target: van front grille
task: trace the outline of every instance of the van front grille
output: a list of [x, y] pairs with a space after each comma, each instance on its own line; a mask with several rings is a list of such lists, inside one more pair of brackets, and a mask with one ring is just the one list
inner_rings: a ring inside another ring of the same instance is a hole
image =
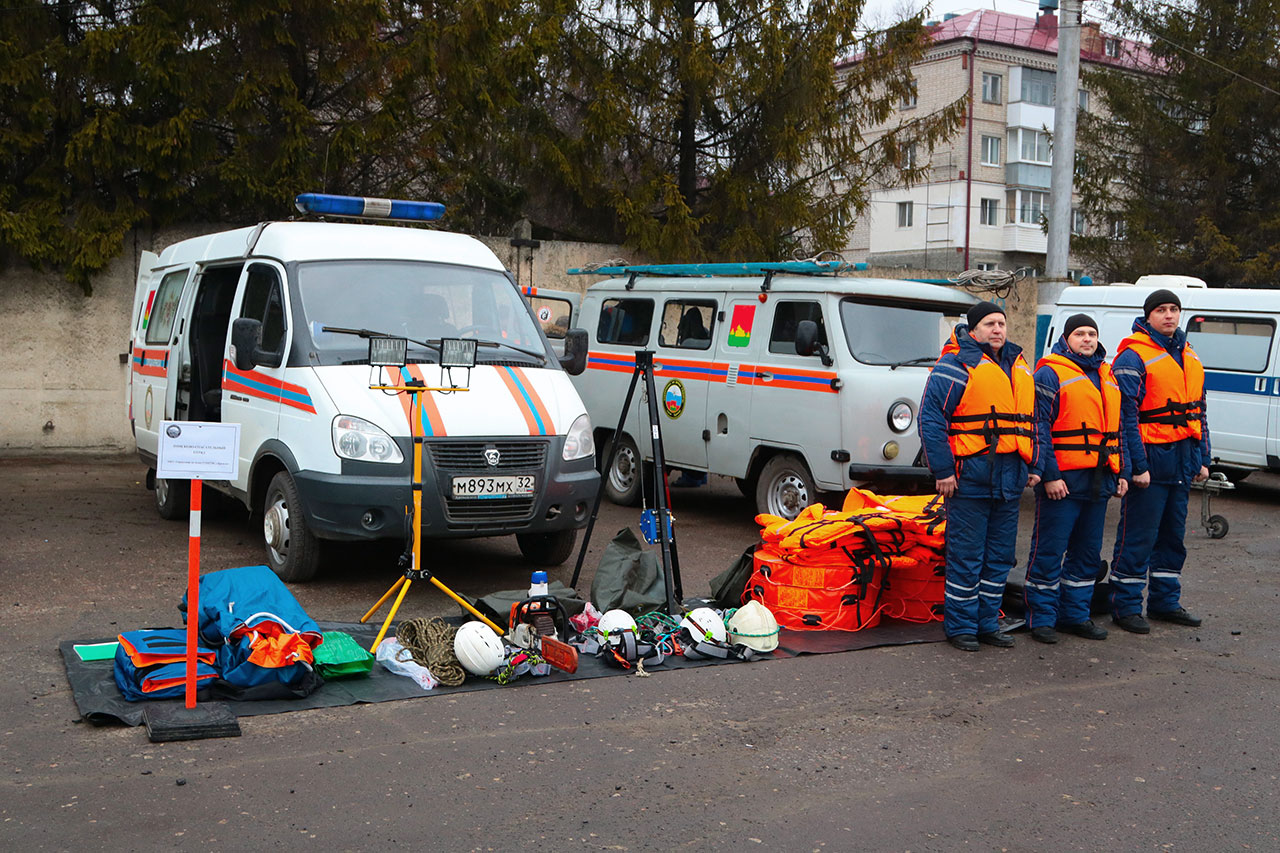
[[445, 499], [445, 511], [446, 521], [452, 525], [474, 526], [478, 530], [483, 530], [486, 525], [498, 525], [511, 522], [521, 522], [529, 520], [534, 509], [534, 496], [525, 497], [489, 500], [485, 499]]
[[[432, 462], [437, 469], [451, 473], [463, 473], [481, 475], [491, 472], [521, 470], [540, 473], [544, 467], [548, 443], [544, 441], [495, 441], [491, 442], [427, 442]], [[500, 456], [497, 466], [488, 465], [484, 454], [488, 449], [496, 450]]]

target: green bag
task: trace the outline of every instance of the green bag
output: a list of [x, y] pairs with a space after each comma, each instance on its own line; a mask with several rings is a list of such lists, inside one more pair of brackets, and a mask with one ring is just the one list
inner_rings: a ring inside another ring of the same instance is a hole
[[322, 633], [323, 642], [314, 651], [314, 662], [317, 671], [325, 680], [368, 676], [371, 671], [374, 660], [374, 655], [362, 647], [347, 633], [334, 631]]
[[658, 554], [643, 550], [634, 532], [629, 527], [620, 530], [604, 551], [592, 582], [591, 599], [602, 613], [612, 609], [622, 609], [636, 616], [666, 607], [666, 589]]
[[754, 569], [754, 554], [761, 545], [757, 544], [749, 547], [723, 572], [716, 576], [710, 581], [711, 597], [717, 607], [725, 609], [740, 607], [744, 603], [743, 594]]

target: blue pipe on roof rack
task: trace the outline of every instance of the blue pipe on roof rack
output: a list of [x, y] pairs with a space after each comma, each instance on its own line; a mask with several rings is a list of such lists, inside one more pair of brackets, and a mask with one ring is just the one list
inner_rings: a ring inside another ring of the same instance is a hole
[[846, 269], [866, 270], [866, 263], [848, 264], [842, 261], [827, 261], [794, 261], [772, 262], [675, 264], [664, 264], [609, 266], [594, 268], [573, 268], [568, 270], [569, 274], [625, 275], [634, 274], [677, 276], [712, 276], [761, 275], [767, 273], [789, 273], [808, 274], [831, 273]]

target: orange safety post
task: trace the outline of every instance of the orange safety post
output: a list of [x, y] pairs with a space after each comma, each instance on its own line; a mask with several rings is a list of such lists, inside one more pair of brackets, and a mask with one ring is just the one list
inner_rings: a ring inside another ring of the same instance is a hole
[[188, 571], [186, 673], [185, 686], [185, 707], [191, 709], [196, 707], [196, 681], [199, 611], [201, 499], [202, 493], [202, 480], [197, 478], [190, 480], [189, 548]]

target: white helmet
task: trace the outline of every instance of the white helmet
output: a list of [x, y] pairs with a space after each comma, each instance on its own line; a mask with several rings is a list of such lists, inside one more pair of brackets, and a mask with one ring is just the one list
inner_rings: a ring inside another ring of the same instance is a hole
[[491, 674], [504, 662], [506, 654], [502, 640], [484, 623], [477, 621], [470, 621], [461, 626], [456, 633], [453, 646], [455, 655], [465, 670], [472, 675], [482, 676]]
[[627, 612], [621, 609], [613, 609], [603, 613], [596, 626], [599, 631], [606, 634], [623, 629], [636, 630], [637, 626], [635, 619]]
[[744, 645], [758, 652], [769, 652], [777, 648], [780, 629], [774, 616], [766, 607], [757, 601], [752, 600], [732, 614], [727, 624], [730, 642]]
[[680, 623], [680, 627], [688, 630], [690, 635], [697, 641], [713, 641], [719, 643], [724, 643], [727, 637], [725, 624], [721, 616], [709, 607], [699, 607], [688, 613]]

